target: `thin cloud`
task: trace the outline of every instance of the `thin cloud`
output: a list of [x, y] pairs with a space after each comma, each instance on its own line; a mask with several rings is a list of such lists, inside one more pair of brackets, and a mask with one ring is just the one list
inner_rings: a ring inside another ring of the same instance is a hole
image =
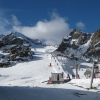
[[7, 19], [6, 16], [5, 12], [1, 9], [0, 10], [1, 10], [0, 15], [0, 34], [7, 34], [12, 32], [13, 30], [13, 26], [20, 26], [21, 24], [20, 20], [19, 22], [16, 16], [15, 15], [11, 15], [11, 19]]
[[12, 24], [16, 26], [22, 25], [21, 24], [20, 20], [19, 22], [16, 16], [14, 15], [12, 15]]
[[12, 32], [13, 31], [12, 27], [13, 23], [12, 25], [12, 20], [7, 18], [6, 15], [6, 11], [5, 13], [4, 9], [0, 9], [0, 34], [7, 34]]
[[80, 29], [84, 29], [85, 28], [85, 24], [82, 22], [78, 22], [77, 24], [76, 22], [76, 27]]
[[10, 25], [10, 23], [5, 17], [3, 12], [1, 10], [0, 15], [0, 34], [6, 34], [10, 32], [12, 31], [9, 29]]

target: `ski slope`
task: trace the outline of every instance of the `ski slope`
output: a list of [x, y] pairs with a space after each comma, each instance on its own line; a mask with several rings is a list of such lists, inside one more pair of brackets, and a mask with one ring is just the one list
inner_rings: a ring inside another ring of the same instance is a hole
[[[83, 100], [87, 99], [94, 100], [100, 100], [100, 94], [97, 93], [97, 91], [89, 91], [86, 89], [74, 86], [74, 85], [68, 83], [62, 84], [47, 84], [46, 80], [47, 81], [51, 75], [52, 72], [64, 72], [64, 74], [66, 74], [61, 65], [57, 60], [55, 63], [55, 59], [58, 60], [54, 57], [52, 57], [51, 52], [47, 53], [46, 51], [51, 50], [49, 49], [55, 50], [55, 48], [50, 46], [47, 47], [41, 48], [39, 48], [39, 47], [35, 49], [32, 48], [32, 49], [35, 53], [33, 59], [26, 62], [17, 63], [15, 66], [7, 68], [0, 68], [0, 100], [74, 100]], [[52, 67], [50, 67], [50, 62], [52, 65]], [[58, 62], [58, 66], [57, 64]], [[74, 80], [73, 82], [75, 82]]]
[[[0, 85], [3, 86], [35, 86], [33, 85], [38, 86], [40, 86], [43, 81], [47, 81], [51, 75], [51, 73], [58, 72], [63, 72], [63, 70], [60, 64], [57, 67], [57, 62], [54, 62], [54, 58], [52, 58], [52, 62], [51, 61], [51, 54], [46, 53], [46, 50], [49, 50], [49, 48], [37, 48], [35, 49], [37, 50], [31, 49], [34, 50], [35, 54], [32, 60], [30, 60], [26, 62], [19, 63], [12, 67], [6, 68], [1, 68], [0, 71], [0, 82], [1, 80]], [[52, 66], [53, 67], [50, 67], [50, 63], [52, 63]]]

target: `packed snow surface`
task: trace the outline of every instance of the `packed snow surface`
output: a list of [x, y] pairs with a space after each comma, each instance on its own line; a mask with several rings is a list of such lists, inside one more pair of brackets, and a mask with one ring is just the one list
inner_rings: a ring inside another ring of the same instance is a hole
[[[32, 49], [35, 53], [32, 60], [25, 62], [18, 63], [12, 67], [6, 68], [0, 68], [0, 100], [86, 100], [100, 100], [100, 94], [95, 90], [88, 90], [84, 88], [79, 87], [74, 85], [79, 83], [81, 85], [83, 81], [85, 87], [88, 83], [87, 82], [85, 86], [85, 81], [87, 79], [84, 79], [84, 81], [80, 79], [76, 80], [77, 79], [72, 79], [70, 82], [62, 84], [47, 84], [47, 81], [51, 75], [51, 73], [64, 72], [65, 77], [69, 71], [63, 67], [62, 66], [61, 62], [59, 62], [59, 58], [53, 57], [53, 55], [51, 53], [55, 48], [51, 46], [47, 46], [49, 47], [43, 47]], [[50, 67], [50, 62], [53, 65], [51, 66]], [[55, 59], [57, 60], [55, 63]], [[89, 83], [89, 80], [88, 81]]]

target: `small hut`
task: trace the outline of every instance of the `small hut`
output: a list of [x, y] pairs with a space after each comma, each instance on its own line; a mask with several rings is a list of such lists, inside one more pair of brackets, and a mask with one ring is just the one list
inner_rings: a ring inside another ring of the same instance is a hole
[[63, 83], [64, 82], [64, 78], [63, 75], [64, 77], [63, 73], [64, 75], [63, 71], [62, 73], [51, 73], [51, 82], [52, 84], [59, 83]]

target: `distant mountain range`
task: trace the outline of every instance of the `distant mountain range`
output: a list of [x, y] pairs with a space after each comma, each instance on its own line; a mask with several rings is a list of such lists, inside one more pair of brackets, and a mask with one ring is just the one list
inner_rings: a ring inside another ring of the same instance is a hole
[[[96, 59], [99, 61], [100, 61], [100, 29], [95, 32], [92, 34], [80, 31], [80, 30], [75, 29], [68, 34], [70, 35], [68, 35], [63, 38], [61, 43], [55, 52], [56, 55], [65, 56], [70, 59], [73, 60], [79, 60], [87, 62], [92, 62], [94, 57]], [[5, 35], [1, 34], [0, 37], [0, 67], [11, 66], [14, 64], [15, 64], [16, 60], [17, 62], [22, 61], [28, 61], [32, 59], [33, 59], [34, 49], [32, 52], [31, 47], [34, 48], [34, 45], [41, 45], [43, 46], [47, 44], [43, 44], [39, 39], [32, 39], [26, 36], [21, 33], [17, 32], [14, 33], [12, 33]], [[12, 63], [13, 61], [13, 64]]]
[[1, 34], [0, 37], [0, 47], [2, 47], [4, 45], [13, 44], [17, 44], [15, 45], [19, 44], [17, 45], [21, 44], [19, 45], [25, 44], [32, 45], [32, 43], [37, 44], [42, 44], [42, 42], [38, 39], [33, 39], [29, 38], [21, 33], [17, 32], [13, 33], [11, 33], [7, 35], [5, 35]]

